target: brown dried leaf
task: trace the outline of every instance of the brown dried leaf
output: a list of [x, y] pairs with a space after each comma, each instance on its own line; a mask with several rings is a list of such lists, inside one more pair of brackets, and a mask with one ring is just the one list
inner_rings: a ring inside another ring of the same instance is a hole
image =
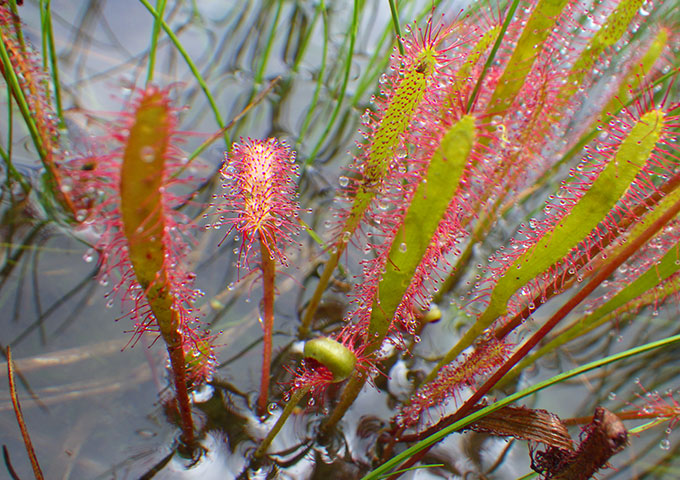
[[500, 436], [511, 436], [519, 439], [542, 443], [555, 448], [568, 451], [574, 451], [572, 440], [566, 428], [556, 415], [544, 410], [531, 409], [526, 407], [507, 406], [489, 414], [480, 420], [468, 426], [468, 429]]

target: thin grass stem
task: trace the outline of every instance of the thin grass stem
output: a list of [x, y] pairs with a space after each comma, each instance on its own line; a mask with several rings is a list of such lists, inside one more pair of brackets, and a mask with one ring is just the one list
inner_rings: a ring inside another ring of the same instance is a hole
[[43, 38], [43, 52], [45, 70], [50, 72], [50, 76], [52, 80], [52, 87], [53, 91], [55, 112], [59, 121], [58, 125], [61, 129], [65, 127], [65, 122], [63, 112], [61, 93], [61, 86], [57, 56], [52, 26], [51, 5], [51, 0], [41, 0], [41, 22]]
[[486, 73], [493, 63], [496, 55], [503, 41], [508, 28], [520, 3], [520, 0], [513, 0], [495, 42], [479, 76], [474, 88], [468, 100], [466, 111], [471, 112], [483, 83], [486, 79]]
[[317, 8], [317, 12], [321, 12], [323, 27], [323, 37], [322, 54], [318, 76], [309, 110], [306, 115], [297, 137], [296, 144], [296, 150], [303, 143], [304, 137], [310, 124], [316, 110], [314, 107], [317, 105], [326, 71], [328, 47], [328, 38], [329, 34], [328, 29], [328, 19], [325, 4], [325, 0], [321, 0]]
[[396, 35], [397, 44], [399, 51], [402, 56], [406, 53], [402, 42], [400, 24], [399, 17], [396, 4], [394, 0], [388, 0], [390, 8], [394, 30]]
[[268, 62], [276, 33], [282, 7], [283, 1], [279, 0], [277, 6], [269, 33], [263, 53], [260, 57], [261, 61], [255, 74], [253, 81], [256, 87], [262, 83], [264, 77], [264, 73]]
[[308, 392], [311, 388], [310, 386], [306, 386], [295, 391], [287, 403], [282, 413], [275, 423], [271, 430], [267, 434], [258, 447], [254, 454], [254, 459], [259, 460], [265, 455], [270, 445], [300, 401]]
[[337, 96], [337, 102], [330, 119], [311, 153], [305, 162], [305, 166], [309, 166], [314, 161], [316, 156], [322, 145], [325, 141], [335, 123], [340, 110], [343, 104], [349, 80], [354, 52], [359, 20], [358, 15], [361, 1], [354, 0], [353, 5], [353, 11], [352, 22], [350, 26], [349, 37], [349, 46], [346, 59], [342, 83]]
[[[219, 128], [225, 127], [224, 122], [217, 106], [215, 100], [202, 75], [186, 50], [181, 43], [178, 38], [170, 27], [160, 16], [158, 12], [147, 0], [139, 0], [146, 9], [159, 21], [161, 26], [177, 49], [191, 71], [193, 75], [207, 99]], [[224, 132], [225, 143], [229, 146], [230, 142], [228, 133]]]
[[145, 83], [147, 87], [150, 85], [153, 80], [154, 71], [156, 58], [158, 41], [161, 25], [161, 19], [163, 18], [166, 5], [166, 0], [157, 0], [156, 7], [156, 11], [160, 14], [155, 17], [152, 31], [150, 48], [149, 49], [149, 57], [147, 69], [147, 75]]

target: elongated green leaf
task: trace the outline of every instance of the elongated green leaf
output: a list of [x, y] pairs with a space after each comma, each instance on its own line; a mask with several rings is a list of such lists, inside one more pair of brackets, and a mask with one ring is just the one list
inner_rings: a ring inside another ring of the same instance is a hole
[[525, 82], [526, 77], [531, 69], [549, 34], [567, 3], [567, 0], [540, 0], [536, 6], [526, 24], [509, 61], [499, 81], [491, 99], [487, 113], [489, 116], [505, 112], [512, 103]]
[[557, 225], [551, 232], [547, 232], [539, 241], [516, 260], [499, 280], [491, 293], [489, 306], [458, 342], [445, 356], [429, 376], [428, 380], [434, 377], [438, 369], [450, 362], [476, 339], [495, 320], [506, 313], [507, 303], [515, 292], [537, 276], [559, 262], [576, 246], [587, 237], [594, 228], [600, 223], [623, 196], [650, 156], [663, 130], [665, 114], [662, 110], [653, 110], [643, 115], [620, 145], [616, 153], [591, 186], [572, 209]]
[[425, 94], [436, 63], [436, 45], [429, 45], [420, 52], [404, 74], [376, 130], [367, 158], [362, 160], [363, 177], [356, 190], [354, 200], [343, 226], [340, 240], [336, 242], [305, 313], [300, 329], [300, 337], [306, 336], [314, 314], [330, 278], [337, 265], [348, 242], [362, 221], [388, 171], [388, 167], [406, 132], [413, 117]]
[[584, 335], [612, 320], [620, 314], [618, 309], [635, 310], [652, 304], [661, 298], [665, 298], [680, 291], [680, 284], [676, 282], [665, 283], [661, 289], [657, 288], [660, 284], [679, 271], [677, 245], [664, 256], [657, 265], [651, 268], [632, 283], [615, 295], [612, 299], [589, 315], [584, 317], [573, 327], [557, 336], [538, 350], [532, 355], [525, 358], [504, 378], [504, 382], [514, 377], [538, 359], [574, 339]]
[[604, 169], [589, 189], [572, 209], [559, 223], [552, 232], [545, 234], [536, 244], [513, 263], [496, 285], [492, 293], [489, 307], [480, 319], [490, 322], [505, 312], [506, 304], [510, 297], [521, 287], [564, 257], [600, 223], [623, 196], [646, 162], [660, 137], [664, 124], [664, 111], [654, 110], [643, 115], [620, 146], [615, 156]]
[[604, 108], [600, 117], [600, 121], [606, 121], [607, 114], [614, 113], [619, 110], [623, 103], [630, 98], [630, 91], [638, 89], [643, 78], [643, 75], [651, 71], [654, 65], [661, 56], [668, 43], [669, 37], [669, 31], [665, 28], [660, 28], [653, 40], [648, 44], [645, 52], [641, 59], [634, 66], [623, 80], [616, 95]]
[[[679, 286], [674, 284], [665, 286], [664, 291], [658, 292], [656, 287], [680, 270], [677, 245], [668, 251], [664, 257], [656, 264], [615, 295], [610, 300], [590, 314], [582, 318], [578, 323], [556, 335], [555, 338], [518, 364], [513, 371], [518, 372], [535, 361], [539, 358], [572, 340], [589, 332], [610, 320], [617, 311], [626, 305], [630, 309], [637, 309], [675, 292]], [[652, 223], [680, 199], [680, 188], [665, 196], [655, 209], [633, 227], [627, 237], [629, 242], [636, 238]], [[615, 257], [617, 251], [623, 249], [625, 245], [615, 250], [610, 256]], [[510, 376], [514, 376], [511, 371]]]
[[644, 74], [649, 73], [662, 54], [668, 43], [669, 31], [665, 28], [660, 28], [639, 62], [634, 62], [628, 73], [621, 83], [618, 91], [601, 111], [600, 116], [594, 119], [590, 128], [586, 130], [580, 139], [563, 155], [561, 160], [557, 162], [539, 179], [538, 184], [543, 184], [547, 178], [550, 178], [550, 173], [556, 171], [568, 160], [596, 137], [599, 132], [598, 125], [608, 123], [610, 115], [620, 111], [622, 107], [630, 102], [631, 92], [637, 90], [644, 78]]
[[380, 341], [384, 338], [398, 306], [411, 281], [416, 269], [432, 241], [436, 229], [459, 186], [460, 179], [476, 138], [476, 129], [474, 116], [465, 116], [448, 130], [431, 160], [425, 179], [419, 184], [402, 226], [398, 232], [391, 248], [386, 269], [379, 286], [379, 294], [372, 310], [370, 332], [378, 335]]
[[370, 153], [364, 164], [362, 186], [359, 190], [350, 217], [344, 230], [353, 232], [357, 225], [349, 226], [350, 222], [358, 224], [368, 204], [364, 197], [373, 198], [376, 192], [375, 186], [379, 184], [387, 173], [389, 164], [400, 144], [400, 139], [406, 131], [416, 110], [424, 97], [435, 62], [434, 49], [425, 49], [420, 54], [417, 60], [405, 74], [387, 108], [376, 130], [370, 149]]
[[479, 61], [481, 56], [491, 47], [496, 40], [501, 30], [501, 25], [496, 25], [487, 31], [482, 35], [466, 58], [464, 63], [456, 73], [449, 89], [449, 96], [442, 110], [445, 111], [452, 106], [456, 104], [456, 100], [459, 94], [466, 89], [472, 71]]
[[[369, 354], [380, 348], [384, 340], [396, 311], [417, 268], [433, 238], [436, 229], [443, 217], [450, 202], [458, 189], [460, 179], [475, 141], [477, 133], [474, 116], [465, 116], [451, 127], [445, 134], [431, 159], [425, 177], [416, 190], [403, 223], [396, 235], [390, 251], [386, 269], [381, 280], [377, 297], [372, 306], [369, 330], [370, 342], [363, 353]], [[322, 428], [327, 429], [335, 425], [354, 401], [368, 378], [364, 369], [355, 369], [336, 408]]]
[[613, 46], [622, 36], [627, 31], [632, 20], [635, 15], [641, 7], [645, 0], [622, 0], [615, 10], [610, 14], [605, 23], [591, 39], [574, 64], [565, 86], [569, 91], [573, 91], [573, 87], [580, 85], [585, 77], [592, 73], [592, 67], [606, 48]]
[[165, 224], [162, 199], [162, 182], [169, 139], [170, 121], [170, 112], [163, 95], [160, 91], [144, 94], [137, 109], [124, 152], [120, 183], [121, 207], [124, 234], [128, 242], [128, 253], [138, 282], [146, 292], [147, 298], [166, 340], [166, 334], [175, 335], [178, 320], [174, 316], [171, 309], [173, 302], [163, 267], [166, 252], [163, 243], [163, 235]]

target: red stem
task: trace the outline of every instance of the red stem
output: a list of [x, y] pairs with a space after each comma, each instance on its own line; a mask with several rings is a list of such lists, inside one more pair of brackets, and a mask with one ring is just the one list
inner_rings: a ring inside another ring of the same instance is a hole
[[192, 451], [195, 445], [194, 426], [191, 411], [191, 405], [188, 393], [186, 374], [186, 363], [181, 341], [168, 343], [168, 351], [173, 372], [176, 400], [178, 409], [180, 416], [182, 429], [181, 442]]
[[6, 350], [7, 365], [10, 394], [15, 414], [24, 442], [26, 450], [30, 460], [34, 475], [37, 480], [43, 480], [44, 477], [38, 462], [23, 416], [15, 386], [14, 365], [12, 359], [10, 347], [8, 346]]
[[274, 295], [275, 273], [275, 261], [271, 258], [271, 254], [261, 234], [261, 267], [263, 278], [263, 317], [262, 319], [264, 332], [263, 345], [263, 354], [262, 373], [260, 391], [257, 407], [259, 416], [265, 415], [267, 411], [268, 399], [268, 392], [270, 375], [272, 351], [272, 340], [274, 317]]
[[[525, 343], [466, 401], [456, 413], [443, 419], [417, 437], [424, 438], [461, 419], [470, 413], [472, 409], [496, 384], [505, 374], [528, 354], [530, 350], [546, 336], [557, 324], [631, 256], [636, 252], [671, 220], [680, 212], [680, 200], [666, 211], [640, 235], [631, 241], [629, 245], [607, 264], [603, 266], [587, 285], [578, 292], [568, 301]], [[432, 444], [414, 455], [401, 465], [397, 470], [405, 470], [423, 458], [432, 446]], [[401, 474], [394, 474], [389, 479], [395, 479]]]

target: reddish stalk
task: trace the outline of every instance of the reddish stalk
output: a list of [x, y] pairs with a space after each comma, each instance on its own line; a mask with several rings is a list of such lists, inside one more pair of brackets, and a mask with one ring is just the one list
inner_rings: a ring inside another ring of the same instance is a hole
[[[647, 413], [640, 410], [625, 410], [627, 411], [614, 412], [617, 417], [621, 420], [655, 419], [659, 418], [659, 413], [655, 411]], [[582, 425], [590, 423], [593, 421], [593, 415], [580, 417], [574, 417], [562, 420], [562, 422], [565, 426]]]
[[10, 347], [8, 346], [6, 350], [8, 376], [10, 393], [11, 398], [15, 414], [31, 464], [36, 480], [43, 480], [44, 478], [40, 467], [27, 429], [24, 420], [17, 394], [14, 376], [14, 367], [12, 359]]
[[[508, 372], [566, 316], [631, 256], [641, 248], [670, 221], [680, 212], [680, 201], [678, 201], [654, 222], [640, 235], [607, 264], [603, 266], [587, 285], [586, 285], [568, 301], [528, 340], [466, 401], [456, 413], [443, 419], [432, 427], [417, 435], [403, 437], [401, 441], [409, 441], [422, 439], [452, 424], [468, 415], [474, 407], [502, 378]], [[398, 469], [402, 471], [412, 466], [425, 456], [432, 446], [428, 446], [403, 463]], [[396, 474], [388, 477], [395, 480], [401, 474]]]
[[186, 362], [181, 340], [180, 336], [178, 333], [174, 347], [169, 342], [167, 348], [169, 355], [174, 379], [176, 399], [178, 409], [180, 416], [182, 430], [181, 439], [182, 443], [189, 448], [190, 452], [195, 446], [194, 425], [191, 412], [191, 405], [187, 387], [186, 366]]
[[[263, 360], [260, 393], [258, 399], [258, 415], [265, 415], [267, 412], [268, 398], [268, 391], [271, 365], [272, 349], [272, 340], [274, 317], [274, 291], [276, 268], [276, 263], [269, 250], [265, 241], [261, 238], [261, 267], [263, 279], [263, 314], [262, 321], [264, 333], [263, 346]], [[262, 231], [260, 235], [262, 238]]]

